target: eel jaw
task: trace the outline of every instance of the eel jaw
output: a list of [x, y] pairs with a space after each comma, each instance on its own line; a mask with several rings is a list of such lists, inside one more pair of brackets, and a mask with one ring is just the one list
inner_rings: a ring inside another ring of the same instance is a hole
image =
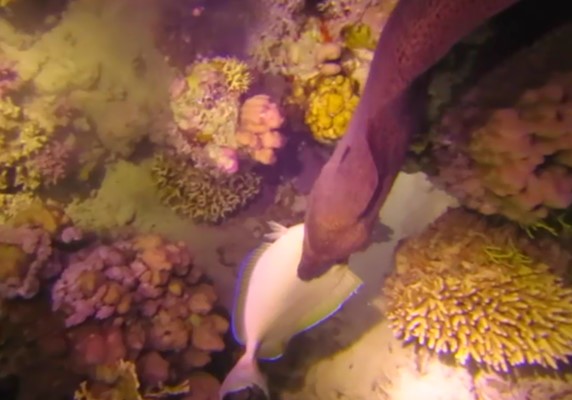
[[326, 272], [334, 263], [333, 261], [329, 260], [329, 257], [325, 257], [318, 252], [313, 251], [312, 247], [305, 238], [303, 245], [302, 255], [297, 268], [297, 274], [300, 279], [304, 281], [309, 281], [320, 276]]

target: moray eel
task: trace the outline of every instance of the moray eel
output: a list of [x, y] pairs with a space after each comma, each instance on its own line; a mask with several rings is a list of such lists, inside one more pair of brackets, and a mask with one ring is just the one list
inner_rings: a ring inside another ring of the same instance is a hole
[[310, 193], [305, 218], [305, 232], [302, 258], [298, 267], [298, 277], [303, 280], [309, 280], [321, 275], [336, 263], [345, 261], [353, 253], [366, 247], [382, 206], [404, 161], [410, 138], [420, 119], [416, 114], [423, 109], [415, 104], [415, 84], [420, 76], [448, 52], [453, 45], [491, 17], [514, 4], [519, 0], [400, 0], [393, 11], [380, 35], [362, 96], [344, 136], [337, 145], [332, 155], [323, 167]]

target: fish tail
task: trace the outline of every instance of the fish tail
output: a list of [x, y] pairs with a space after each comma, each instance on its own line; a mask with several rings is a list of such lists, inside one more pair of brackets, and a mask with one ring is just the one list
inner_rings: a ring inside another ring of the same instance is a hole
[[269, 397], [266, 381], [259, 368], [256, 360], [253, 354], [246, 352], [229, 373], [224, 380], [219, 391], [219, 400], [225, 400], [228, 395], [245, 390], [258, 390], [263, 392], [268, 399]]

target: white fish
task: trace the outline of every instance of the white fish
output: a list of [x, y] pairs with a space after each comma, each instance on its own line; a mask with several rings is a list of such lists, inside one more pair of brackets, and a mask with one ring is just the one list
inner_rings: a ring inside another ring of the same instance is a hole
[[300, 224], [287, 228], [274, 222], [269, 222], [272, 232], [265, 237], [275, 241], [265, 243], [258, 248], [244, 261], [236, 288], [234, 308], [232, 318], [232, 329], [236, 340], [245, 347], [245, 352], [223, 382], [218, 396], [221, 400], [228, 394], [251, 388], [257, 387], [269, 397], [266, 381], [259, 370], [257, 360], [273, 360], [281, 357], [289, 341], [294, 335], [311, 328], [335, 313], [351, 295], [357, 291], [363, 283], [346, 265], [336, 265], [323, 275], [311, 281], [303, 281], [297, 277], [297, 267], [301, 258], [304, 233], [304, 225]]

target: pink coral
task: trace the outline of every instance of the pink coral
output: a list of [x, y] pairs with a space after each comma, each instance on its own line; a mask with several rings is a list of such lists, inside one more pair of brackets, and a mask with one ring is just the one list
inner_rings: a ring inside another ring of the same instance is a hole
[[30, 163], [31, 167], [39, 173], [42, 179], [42, 183], [47, 186], [54, 185], [66, 177], [71, 154], [71, 146], [61, 142], [57, 141], [45, 146], [31, 158]]
[[[198, 282], [201, 274], [192, 264], [192, 257], [184, 244], [166, 242], [159, 235], [148, 234], [106, 245], [98, 244], [79, 252], [71, 257], [69, 264], [52, 288], [52, 305], [54, 310], [62, 310], [66, 318], [66, 326], [78, 325], [91, 318], [103, 320], [113, 318], [120, 323], [128, 320], [129, 344], [135, 351], [141, 351], [144, 345], [160, 352], [192, 350], [195, 336], [199, 334], [201, 350], [218, 351], [225, 347], [221, 337], [228, 328], [227, 320], [209, 315], [217, 299], [213, 286]], [[193, 321], [206, 317], [201, 327], [193, 328]], [[136, 322], [143, 316], [143, 325]], [[191, 339], [191, 331], [197, 331]]]
[[238, 155], [236, 150], [229, 147], [211, 145], [207, 147], [207, 153], [210, 159], [214, 161], [215, 168], [225, 174], [233, 174], [237, 172], [239, 168]]
[[284, 120], [276, 104], [271, 101], [269, 96], [265, 95], [256, 95], [246, 100], [241, 109], [240, 116], [239, 127], [236, 136], [238, 144], [256, 161], [265, 164], [273, 164], [276, 160], [275, 149], [281, 148], [285, 143], [284, 137], [277, 131], [283, 124]]
[[496, 85], [484, 91], [479, 85], [462, 100], [460, 106], [447, 114], [437, 130], [447, 133], [447, 139], [440, 144], [441, 148], [435, 151], [439, 171], [435, 179], [436, 183], [447, 188], [467, 206], [486, 214], [500, 214], [521, 224], [527, 225], [539, 222], [557, 210], [564, 210], [572, 204], [572, 161], [562, 154], [572, 153], [572, 102], [566, 94], [572, 92], [572, 73], [553, 75], [547, 84], [527, 90], [521, 94], [513, 107], [477, 110], [473, 106], [480, 97], [486, 98], [488, 90], [497, 92]]

